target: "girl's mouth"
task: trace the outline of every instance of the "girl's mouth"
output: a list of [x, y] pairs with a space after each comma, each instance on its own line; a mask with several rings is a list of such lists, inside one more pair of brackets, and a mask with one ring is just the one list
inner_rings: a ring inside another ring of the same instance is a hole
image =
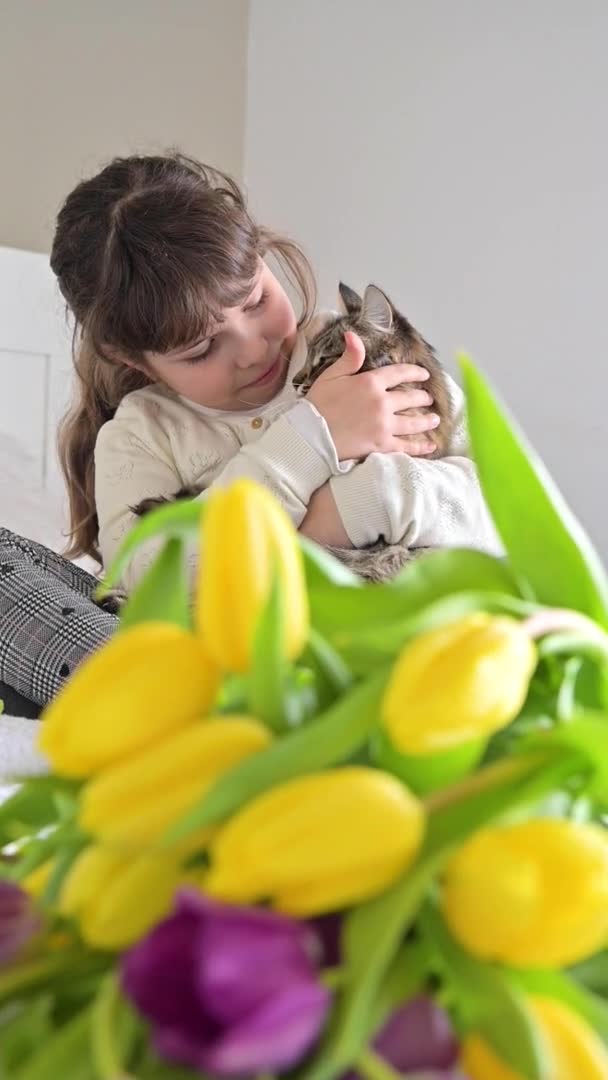
[[278, 356], [271, 366], [257, 379], [247, 385], [242, 389], [249, 389], [253, 387], [265, 385], [273, 381], [279, 371], [282, 357]]

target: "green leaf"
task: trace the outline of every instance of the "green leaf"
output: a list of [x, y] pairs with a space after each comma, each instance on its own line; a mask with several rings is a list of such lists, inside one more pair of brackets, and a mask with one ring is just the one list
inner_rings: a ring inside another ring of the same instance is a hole
[[286, 684], [288, 666], [283, 649], [285, 610], [279, 574], [275, 569], [270, 592], [257, 626], [254, 637], [252, 663], [247, 679], [250, 712], [275, 732], [284, 731], [288, 726]]
[[557, 999], [563, 1002], [582, 1017], [597, 1033], [604, 1042], [608, 1044], [608, 1003], [605, 997], [593, 992], [578, 984], [571, 974], [556, 971], [534, 970], [520, 970], [509, 973], [513, 982], [527, 992]]
[[321, 709], [325, 709], [352, 686], [354, 681], [353, 673], [337, 651], [315, 628], [311, 626], [308, 643], [301, 657], [301, 662], [310, 667], [314, 674], [316, 691]]
[[43, 775], [23, 780], [15, 792], [0, 804], [0, 847], [13, 840], [20, 831], [34, 832], [38, 829], [51, 825], [61, 817], [55, 797], [60, 793], [65, 793], [69, 798], [79, 790], [80, 783], [49, 775]]
[[464, 951], [450, 934], [434, 904], [426, 903], [419, 921], [428, 945], [435, 951], [444, 974], [453, 987], [467, 1025], [482, 1034], [501, 1060], [508, 1064], [526, 1080], [546, 1080], [548, 1063], [534, 1021], [526, 1008], [524, 996], [500, 968], [481, 962]]
[[0, 1018], [0, 1077], [12, 1077], [18, 1069], [49, 1036], [52, 1029], [50, 1014], [53, 1001], [51, 995], [43, 995], [18, 1007], [5, 1021]]
[[301, 1075], [302, 1080], [331, 1080], [346, 1070], [356, 1059], [367, 1041], [377, 1016], [376, 1005], [383, 981], [404, 936], [414, 920], [430, 882], [439, 864], [437, 858], [428, 858], [422, 861], [386, 892], [350, 912], [346, 917], [342, 939], [347, 976], [346, 987], [338, 1003], [326, 1037], [317, 1055]]
[[134, 553], [139, 547], [152, 538], [158, 537], [190, 539], [198, 535], [205, 508], [204, 501], [194, 500], [179, 500], [159, 507], [148, 514], [135, 525], [125, 538], [112, 562], [106, 571], [104, 579], [97, 590], [97, 597], [102, 598], [110, 588], [118, 583]]
[[409, 604], [418, 608], [451, 593], [466, 591], [487, 591], [532, 599], [526, 580], [518, 580], [507, 560], [468, 548], [444, 548], [426, 552], [405, 565], [389, 585], [397, 587], [406, 586], [410, 595]]
[[351, 570], [322, 547], [298, 533], [299, 542], [302, 552], [308, 589], [320, 585], [330, 584], [336, 586], [350, 586], [364, 588], [364, 580]]
[[278, 738], [271, 746], [247, 759], [222, 776], [205, 795], [202, 800], [171, 828], [165, 838], [165, 843], [169, 845], [205, 826], [220, 822], [252, 798], [278, 783], [342, 762], [350, 757], [366, 740], [378, 719], [381, 701], [387, 677], [387, 671], [380, 671], [371, 679], [357, 686], [306, 727]]
[[558, 725], [547, 731], [534, 732], [522, 739], [518, 748], [521, 752], [549, 747], [563, 748], [567, 752], [578, 753], [589, 764], [589, 779], [585, 787], [586, 793], [608, 806], [608, 714], [585, 711], [575, 715], [569, 720]]
[[426, 802], [429, 812], [424, 850], [431, 855], [461, 842], [476, 829], [504, 815], [538, 803], [547, 793], [558, 791], [570, 780], [584, 774], [588, 766], [581, 753], [568, 747], [547, 746], [490, 764], [453, 786], [434, 793]]
[[91, 1009], [85, 1009], [58, 1029], [41, 1044], [12, 1080], [59, 1080], [60, 1076], [66, 1080], [97, 1080], [90, 1053], [91, 1023]]
[[65, 840], [55, 857], [50, 875], [41, 897], [41, 904], [51, 909], [55, 906], [58, 900], [63, 883], [73, 864], [80, 853], [88, 844], [88, 838], [82, 833], [76, 832]]
[[112, 970], [102, 981], [92, 1007], [91, 1018], [91, 1050], [96, 1069], [98, 1080], [117, 1080], [121, 1077], [126, 1077], [128, 1064], [141, 1031], [140, 1021], [130, 1005], [121, 992], [117, 974]]
[[26, 959], [0, 970], [0, 1005], [30, 996], [48, 987], [66, 983], [69, 971], [69, 981], [75, 980], [81, 976], [95, 976], [107, 967], [108, 959], [99, 954], [85, 953], [82, 949], [75, 947], [47, 953], [47, 955], [33, 959]]
[[424, 943], [419, 940], [407, 940], [395, 955], [382, 981], [376, 1001], [375, 1010], [376, 1018], [373, 1027], [375, 1033], [393, 1011], [421, 991], [429, 975], [429, 952]]
[[372, 734], [370, 741], [370, 755], [375, 764], [399, 777], [413, 791], [419, 795], [424, 795], [453, 783], [471, 773], [483, 755], [487, 739], [477, 739], [465, 743], [446, 752], [422, 755], [407, 755], [400, 752], [395, 748], [385, 730], [379, 726]]
[[608, 949], [605, 949], [581, 962], [570, 969], [570, 974], [576, 982], [582, 984], [585, 988], [595, 992], [608, 1000]]
[[362, 587], [359, 579], [353, 584], [341, 583], [339, 590], [332, 581], [320, 578], [309, 583], [312, 623], [322, 633], [330, 637], [338, 633], [362, 626], [368, 629], [403, 620], [419, 613], [435, 602], [460, 593], [482, 593], [501, 594], [508, 597], [521, 597], [521, 591], [509, 567], [504, 561], [476, 551], [464, 549], [445, 549], [427, 553], [410, 563], [393, 582], [386, 584], [373, 584]]
[[141, 581], [132, 593], [120, 613], [120, 629], [126, 629], [143, 622], [157, 620], [173, 623], [187, 630], [191, 630], [192, 624], [187, 568], [185, 562], [183, 541], [181, 537], [173, 537], [168, 540]]
[[[386, 593], [378, 598], [379, 604], [358, 604], [352, 596], [344, 598], [346, 602], [340, 612], [341, 625], [337, 626], [338, 610], [340, 598], [323, 597], [329, 611], [334, 611], [327, 619], [321, 619], [328, 639], [355, 673], [360, 675], [372, 673], [379, 664], [393, 660], [407, 642], [416, 635], [457, 620], [473, 612], [484, 611], [511, 615], [518, 618], [524, 617], [536, 610], [529, 602], [509, 595], [486, 592], [463, 592], [446, 595], [411, 614], [392, 615], [391, 608], [396, 607], [394, 600], [400, 597], [398, 587], [386, 587]], [[311, 602], [314, 609], [318, 597], [311, 593]], [[333, 621], [333, 627], [327, 624]]]
[[473, 454], [486, 500], [515, 572], [530, 583], [538, 600], [547, 605], [572, 608], [585, 612], [604, 626], [608, 626], [608, 580], [600, 559], [582, 527], [572, 513], [542, 462], [491, 390], [468, 356], [460, 354]]

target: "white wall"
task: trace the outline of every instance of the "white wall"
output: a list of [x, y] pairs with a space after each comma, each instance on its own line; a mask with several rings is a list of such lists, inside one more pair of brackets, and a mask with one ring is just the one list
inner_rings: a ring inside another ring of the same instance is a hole
[[608, 395], [608, 321], [605, 316], [608, 273], [608, 5], [606, 0], [378, 0], [251, 0], [245, 173], [254, 207], [269, 224], [289, 230], [309, 251], [318, 270], [322, 299], [332, 305], [339, 277], [358, 287], [373, 279], [385, 287], [451, 364], [456, 347], [469, 348], [515, 411], [597, 544], [608, 554], [608, 501], [604, 495], [605, 419]]
[[173, 145], [239, 175], [241, 171], [244, 128], [248, 0], [0, 0], [0, 160], [2, 164], [0, 212], [0, 244], [39, 251], [50, 251], [55, 214], [64, 198], [79, 180], [94, 173], [108, 159], [119, 154], [161, 152]]

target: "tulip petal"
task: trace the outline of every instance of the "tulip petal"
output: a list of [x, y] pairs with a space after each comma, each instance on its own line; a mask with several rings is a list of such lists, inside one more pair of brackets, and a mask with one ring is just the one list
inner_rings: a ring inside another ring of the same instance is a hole
[[124, 955], [122, 963], [122, 983], [124, 991], [144, 1016], [155, 1024], [168, 1029], [177, 1027], [187, 1030], [199, 1048], [205, 1021], [198, 1000], [196, 987], [197, 959], [196, 943], [200, 933], [200, 917], [194, 912], [189, 913], [182, 906], [176, 914], [167, 918]]
[[[133, 757], [105, 770], [87, 785], [82, 798], [80, 822], [84, 830], [121, 849], [141, 849], [156, 843], [176, 820], [201, 798], [207, 788], [232, 766], [269, 745], [271, 737], [267, 729], [257, 721], [245, 716], [226, 716], [194, 723]], [[210, 834], [210, 829], [203, 829], [192, 835], [179, 847], [193, 850], [202, 845]]]
[[137, 940], [170, 910], [172, 898], [182, 875], [178, 864], [169, 859], [156, 856], [131, 859], [100, 847], [88, 847], [77, 859], [64, 883], [60, 899], [60, 910], [67, 915], [73, 915], [78, 919], [83, 937], [89, 944], [102, 949], [122, 949]]
[[[220, 900], [246, 902], [271, 898], [279, 910], [293, 915], [310, 916], [339, 909], [381, 891], [399, 876], [415, 857], [423, 837], [425, 822], [423, 806], [394, 776], [363, 766], [348, 766], [287, 781], [255, 798], [221, 828], [211, 842], [212, 866], [205, 880], [205, 890]], [[357, 829], [353, 828], [353, 815], [357, 815]]]
[[309, 617], [303, 558], [295, 529], [276, 499], [260, 485], [245, 479], [211, 493], [206, 503], [206, 512], [201, 522], [204, 556], [201, 560], [197, 590], [197, 625], [205, 648], [214, 661], [225, 670], [244, 672], [248, 670], [256, 627], [269, 596], [276, 567], [285, 603], [285, 655], [292, 660], [302, 651], [308, 632]]
[[213, 701], [218, 685], [217, 673], [208, 660], [197, 638], [175, 625], [160, 623], [142, 623], [117, 635], [80, 666], [43, 715], [39, 745], [59, 774], [71, 776], [85, 776], [134, 753], [194, 721], [206, 711]]
[[220, 905], [192, 889], [181, 889], [176, 898], [174, 912], [122, 957], [122, 985], [126, 994], [152, 1025], [154, 1045], [163, 1057], [219, 1076], [250, 1075], [266, 1068], [289, 1067], [303, 1055], [320, 1031], [330, 1004], [330, 992], [318, 982], [308, 952], [317, 939], [309, 927], [288, 921], [264, 909], [234, 909]]
[[319, 1036], [325, 1021], [330, 1002], [330, 993], [326, 988], [313, 982], [294, 983], [255, 1009], [239, 1023], [235, 1024], [203, 1054], [198, 1063], [204, 1070], [221, 1077], [236, 1077], [253, 1073], [288, 1069], [299, 1061]]
[[496, 732], [511, 722], [520, 711], [526, 698], [529, 682], [537, 661], [536, 649], [523, 625], [512, 617], [476, 612], [459, 620], [423, 633], [407, 643], [397, 660], [387, 687], [383, 704], [383, 720], [394, 746], [405, 755], [444, 753], [462, 744]]
[[201, 960], [198, 970], [198, 989], [208, 1014], [221, 1023], [232, 1023], [259, 1006], [262, 1001], [296, 983], [312, 979], [314, 975], [311, 959], [314, 937], [307, 928], [271, 912], [233, 908], [216, 904], [213, 918], [208, 920], [199, 939], [198, 946]]
[[458, 1044], [447, 1013], [438, 1007], [430, 997], [419, 995], [394, 1011], [374, 1040], [374, 1047], [378, 1054], [400, 1073], [417, 1069], [444, 1069], [456, 1063]]
[[608, 937], [608, 834], [602, 826], [563, 819], [540, 819], [481, 829], [458, 849], [446, 866], [442, 902], [445, 918], [452, 933], [467, 950], [483, 958], [523, 967], [560, 967], [576, 963], [601, 948]]

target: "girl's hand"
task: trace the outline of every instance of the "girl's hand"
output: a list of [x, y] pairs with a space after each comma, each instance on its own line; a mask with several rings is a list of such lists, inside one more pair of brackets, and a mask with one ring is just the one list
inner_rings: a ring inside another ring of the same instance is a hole
[[[435, 444], [424, 434], [439, 425], [439, 417], [434, 413], [407, 415], [397, 415], [405, 410], [429, 406], [434, 400], [425, 389], [391, 389], [405, 382], [419, 382], [428, 379], [429, 373], [423, 368], [409, 364], [393, 364], [357, 375], [365, 357], [364, 345], [357, 335], [349, 331], [345, 336], [346, 347], [342, 356], [317, 379], [307, 396], [328, 424], [339, 460], [361, 459], [374, 452], [406, 452], [414, 457], [434, 452]], [[407, 450], [400, 436], [421, 435], [415, 442], [408, 439]]]

